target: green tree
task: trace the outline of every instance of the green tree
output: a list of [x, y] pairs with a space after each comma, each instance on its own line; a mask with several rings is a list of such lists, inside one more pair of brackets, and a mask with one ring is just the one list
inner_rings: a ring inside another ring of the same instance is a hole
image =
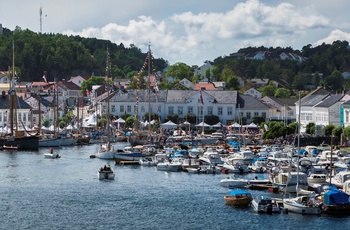
[[324, 83], [326, 87], [330, 89], [335, 91], [338, 90], [342, 90], [343, 85], [343, 81], [344, 81], [340, 71], [336, 70], [334, 71], [333, 71], [331, 75], [327, 76], [324, 80]]
[[289, 98], [291, 94], [291, 91], [285, 88], [278, 88], [275, 92], [274, 97], [281, 98]]
[[271, 82], [266, 86], [260, 87], [259, 90], [262, 94], [263, 98], [265, 96], [274, 96], [275, 92], [277, 89], [276, 85]]
[[314, 133], [316, 124], [312, 122], [311, 122], [307, 124], [306, 127], [306, 133], [313, 135]]
[[327, 125], [324, 127], [325, 131], [325, 135], [328, 136], [329, 136], [333, 135], [333, 131], [335, 128], [336, 127], [332, 124], [328, 124], [330, 125]]
[[169, 66], [168, 71], [167, 69], [166, 76], [169, 77], [173, 77], [176, 79], [181, 80], [185, 78], [186, 78], [190, 79], [193, 74], [193, 72], [191, 69], [191, 67], [186, 64], [181, 62], [178, 62], [173, 65]]
[[346, 139], [348, 139], [350, 136], [350, 126], [348, 126], [344, 128], [343, 133]]
[[303, 90], [305, 85], [306, 85], [307, 81], [307, 79], [306, 74], [302, 73], [298, 73], [294, 78], [293, 83], [293, 88], [299, 90]]
[[342, 127], [338, 127], [340, 126], [336, 127], [332, 130], [332, 135], [340, 138], [341, 135], [343, 131]]
[[220, 70], [217, 66], [213, 66], [211, 71], [213, 76], [213, 81], [217, 81], [220, 75]]
[[209, 68], [205, 70], [205, 76], [208, 80], [208, 82], [211, 82], [212, 81], [211, 76], [211, 72], [210, 68]]
[[135, 118], [134, 116], [128, 116], [125, 121], [125, 127], [130, 128], [132, 128], [134, 126]]
[[87, 88], [90, 92], [92, 90], [92, 86], [95, 85], [103, 85], [105, 83], [105, 79], [106, 78], [102, 77], [93, 76], [91, 77], [87, 80], [83, 81], [81, 87], [81, 93], [84, 94], [86, 93], [86, 90]]

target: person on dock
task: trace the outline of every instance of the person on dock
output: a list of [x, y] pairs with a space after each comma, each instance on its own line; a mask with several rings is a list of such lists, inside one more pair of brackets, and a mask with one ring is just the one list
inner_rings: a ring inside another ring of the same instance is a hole
[[50, 153], [53, 154], [54, 152], [54, 150], [52, 146], [50, 149]]

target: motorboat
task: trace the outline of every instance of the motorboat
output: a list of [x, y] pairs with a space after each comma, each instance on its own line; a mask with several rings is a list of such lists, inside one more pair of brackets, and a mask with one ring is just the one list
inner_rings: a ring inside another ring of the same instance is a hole
[[117, 165], [123, 161], [139, 161], [143, 156], [142, 152], [138, 150], [133, 149], [129, 151], [125, 150], [120, 150], [119, 148], [114, 154], [114, 159]]
[[158, 163], [156, 167], [158, 169], [156, 170], [163, 171], [176, 172], [180, 171], [182, 167], [182, 163], [178, 162], [171, 162], [167, 161], [169, 162], [162, 162]]
[[280, 172], [276, 174], [271, 172], [270, 176], [270, 179], [273, 185], [279, 187], [279, 190], [291, 193], [296, 193], [297, 191], [297, 186], [302, 189], [303, 189], [307, 190], [308, 186], [307, 176], [305, 173], [299, 172]]
[[54, 159], [60, 158], [61, 157], [58, 153], [54, 153], [54, 149], [52, 148], [50, 148], [50, 152], [45, 154], [44, 155], [45, 158]]
[[231, 188], [244, 188], [248, 183], [248, 179], [239, 178], [232, 176], [230, 176], [221, 180], [220, 181], [220, 185], [224, 187]]
[[221, 174], [221, 170], [220, 167], [213, 165], [201, 165], [199, 168], [199, 172], [205, 174]]
[[252, 206], [255, 212], [260, 213], [269, 213], [267, 214], [276, 213], [280, 213], [281, 211], [281, 209], [276, 200], [272, 198], [266, 197], [261, 196], [261, 197], [254, 198], [251, 202], [251, 206]]
[[330, 183], [337, 187], [337, 188], [342, 189], [345, 181], [350, 180], [350, 171], [340, 171], [333, 177], [328, 177], [326, 180], [326, 182]]
[[256, 159], [256, 157], [253, 151], [249, 150], [242, 150], [238, 152], [235, 152], [233, 155], [234, 158], [238, 158], [243, 160], [243, 162], [245, 165], [249, 165], [253, 163], [254, 159], [255, 157]]
[[50, 159], [56, 159], [61, 158], [60, 154], [56, 153], [48, 153], [44, 154], [44, 157]]
[[200, 156], [199, 159], [202, 163], [202, 164], [213, 165], [223, 164], [224, 162], [221, 158], [220, 154], [212, 148], [207, 148], [207, 149], [203, 154], [203, 156]]
[[139, 160], [139, 164], [142, 166], [155, 166], [156, 164], [155, 157], [149, 156], [145, 157], [143, 157]]
[[243, 190], [231, 190], [228, 195], [224, 196], [224, 200], [226, 201], [226, 204], [235, 206], [236, 207], [248, 207], [251, 201], [252, 201], [252, 197], [250, 192]]
[[228, 170], [229, 173], [241, 173], [239, 174], [245, 173], [249, 173], [250, 171], [250, 170], [246, 164], [244, 164], [244, 162], [242, 158], [237, 158], [233, 157], [233, 158], [229, 157], [225, 162], [224, 161], [223, 168]]
[[258, 157], [260, 158], [255, 158], [252, 164], [247, 167], [249, 168], [251, 172], [256, 173], [265, 173], [267, 170], [267, 158], [263, 157]]
[[347, 182], [346, 184], [344, 184], [345, 191], [340, 190], [336, 187], [332, 185], [329, 185], [323, 186], [327, 188], [322, 194], [323, 206], [323, 212], [328, 214], [345, 215], [349, 215], [350, 213], [350, 198], [349, 194], [346, 193], [346, 187], [349, 187]]
[[113, 170], [111, 169], [110, 165], [105, 165], [105, 166], [100, 168], [98, 172], [98, 176], [99, 180], [114, 180], [115, 176], [115, 174]]
[[322, 201], [315, 199], [311, 196], [304, 195], [306, 196], [299, 196], [292, 198], [286, 198], [282, 199], [283, 201], [283, 205], [284, 209], [294, 213], [304, 214], [317, 215], [321, 214], [322, 210]]

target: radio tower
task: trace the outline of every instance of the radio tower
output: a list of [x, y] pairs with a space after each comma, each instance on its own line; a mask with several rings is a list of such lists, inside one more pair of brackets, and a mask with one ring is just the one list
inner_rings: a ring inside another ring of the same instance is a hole
[[42, 7], [40, 6], [39, 14], [40, 18], [40, 33], [42, 33]]

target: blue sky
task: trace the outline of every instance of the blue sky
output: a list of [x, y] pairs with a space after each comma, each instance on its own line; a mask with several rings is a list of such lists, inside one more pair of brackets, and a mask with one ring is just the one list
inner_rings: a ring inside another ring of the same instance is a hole
[[220, 56], [226, 56], [248, 46], [289, 47], [300, 50], [305, 45], [316, 46], [323, 43], [331, 43], [337, 40], [350, 40], [350, 25], [347, 0], [334, 0], [330, 1], [308, 0], [281, 1], [277, 0], [247, 0], [243, 1], [233, 0], [179, 0], [175, 1], [163, 0], [81, 0], [42, 1], [34, 0], [15, 0], [1, 3], [0, 10], [0, 22], [3, 27], [13, 30], [16, 26], [38, 32], [40, 31], [40, 23], [39, 10], [42, 6], [42, 33], [58, 33], [78, 35], [85, 37], [93, 37], [110, 40], [117, 44], [123, 43], [127, 48], [132, 43], [145, 52], [150, 41], [154, 57], [168, 60], [170, 64], [181, 62], [191, 65], [201, 65], [207, 60], [211, 61]]

